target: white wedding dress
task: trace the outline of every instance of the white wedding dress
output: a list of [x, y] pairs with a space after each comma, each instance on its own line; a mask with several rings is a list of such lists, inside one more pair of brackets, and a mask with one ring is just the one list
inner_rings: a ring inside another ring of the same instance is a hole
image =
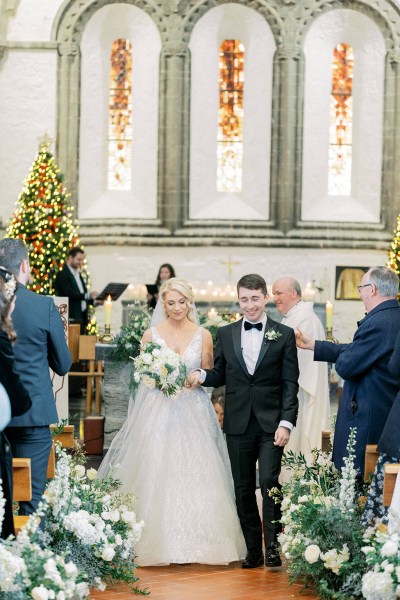
[[[122, 481], [122, 490], [133, 494], [137, 499], [135, 504], [137, 517], [145, 522], [141, 539], [137, 546], [137, 564], [142, 566], [181, 563], [225, 564], [243, 559], [246, 554], [246, 548], [235, 506], [234, 490], [226, 444], [214, 410], [205, 390], [201, 388], [183, 390], [174, 397], [166, 397], [160, 390], [150, 390], [141, 383], [135, 402], [126, 422], [113, 441], [106, 458], [99, 469], [99, 476], [105, 477], [113, 464], [120, 464], [118, 470], [114, 471], [116, 477]], [[202, 346], [202, 330], [200, 326], [182, 356], [189, 371], [200, 367]], [[154, 342], [161, 340], [157, 330], [152, 326], [151, 331]]]

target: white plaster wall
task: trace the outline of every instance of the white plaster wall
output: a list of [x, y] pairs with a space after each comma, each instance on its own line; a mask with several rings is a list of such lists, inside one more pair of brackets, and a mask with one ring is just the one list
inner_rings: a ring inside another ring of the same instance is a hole
[[[193, 30], [189, 45], [191, 53], [191, 131], [190, 180], [190, 218], [195, 219], [268, 219], [269, 215], [270, 128], [272, 95], [272, 62], [276, 47], [272, 33], [264, 18], [253, 10], [237, 4], [226, 4], [210, 10], [199, 20]], [[244, 128], [243, 186], [241, 193], [225, 193], [216, 191], [218, 106], [218, 53], [220, 44], [225, 39], [239, 39], [245, 45]]]
[[5, 225], [12, 215], [24, 181], [39, 149], [39, 140], [47, 130], [51, 137], [55, 138], [56, 82], [56, 74], [57, 58], [55, 50], [9, 50], [7, 58], [0, 71], [0, 215]]
[[[79, 207], [79, 218], [157, 218], [157, 173], [159, 60], [161, 45], [160, 35], [153, 21], [145, 12], [131, 5], [113, 4], [98, 10], [87, 24], [81, 44], [82, 62], [80, 136]], [[132, 174], [132, 189], [128, 191], [107, 191], [107, 146], [110, 57], [112, 42], [118, 38], [128, 38], [133, 46], [132, 98], [133, 111]]]
[[[131, 283], [136, 285], [154, 282], [160, 265], [165, 262], [172, 263], [178, 276], [186, 278], [194, 285], [202, 284], [205, 286], [210, 279], [215, 285], [235, 284], [243, 274], [257, 272], [265, 278], [269, 286], [274, 280], [285, 275], [293, 276], [299, 281], [303, 288], [308, 280], [314, 280], [317, 285], [325, 289], [316, 300], [323, 302], [330, 299], [334, 305], [333, 326], [333, 334], [344, 343], [351, 339], [357, 327], [357, 321], [364, 316], [364, 308], [361, 301], [334, 301], [335, 277], [335, 267], [347, 265], [361, 266], [384, 265], [387, 259], [386, 253], [372, 250], [340, 250], [265, 248], [205, 247], [191, 248], [113, 247], [94, 247], [86, 246], [89, 268], [92, 278], [93, 288], [99, 291], [110, 281]], [[122, 308], [121, 301], [114, 302], [112, 318], [112, 329], [118, 332], [122, 321]], [[232, 277], [229, 281], [228, 269], [222, 263], [227, 261], [229, 256], [237, 265], [233, 266]], [[99, 307], [97, 311], [98, 323], [104, 323], [103, 307]], [[120, 299], [127, 299], [127, 291]]]
[[[302, 220], [365, 222], [380, 222], [380, 198], [382, 155], [384, 72], [385, 47], [383, 37], [376, 24], [363, 14], [348, 9], [332, 10], [314, 21], [306, 37], [304, 47], [306, 69], [305, 82], [303, 168], [302, 203]], [[331, 69], [333, 50], [338, 43], [349, 43], [353, 48], [355, 60], [353, 86], [353, 145], [352, 196], [328, 196], [329, 105], [331, 86]]]
[[59, 9], [63, 5], [63, 0], [20, 0], [15, 3], [17, 7], [15, 15], [10, 17], [7, 35], [8, 41], [49, 41], [51, 38], [51, 31], [53, 23]]

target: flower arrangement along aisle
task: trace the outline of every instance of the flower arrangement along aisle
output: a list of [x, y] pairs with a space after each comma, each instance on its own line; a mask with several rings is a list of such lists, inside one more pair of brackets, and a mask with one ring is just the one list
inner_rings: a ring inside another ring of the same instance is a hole
[[157, 343], [152, 341], [143, 345], [143, 349], [140, 355], [134, 359], [134, 364], [135, 370], [133, 378], [133, 389], [141, 382], [148, 387], [152, 389], [156, 388], [160, 390], [167, 396], [174, 396], [183, 388], [187, 374], [186, 366], [180, 359], [179, 355], [167, 346], [162, 339]]
[[400, 597], [400, 514], [389, 508], [389, 521], [387, 526], [377, 523], [376, 527], [367, 529], [364, 536], [364, 541], [365, 545], [362, 549], [366, 556], [367, 563], [370, 570], [364, 575], [362, 584], [363, 597], [369, 600], [394, 600]]
[[[96, 479], [97, 473], [93, 468], [86, 471], [83, 463], [86, 459], [82, 453], [78, 453], [74, 456], [69, 455], [58, 445], [56, 449], [58, 457], [55, 476], [49, 483], [36, 515], [43, 515], [45, 520], [45, 530], [43, 534], [38, 527], [35, 515], [29, 519], [26, 529], [30, 535], [36, 537], [41, 544], [51, 547], [54, 552], [66, 556], [68, 560], [73, 560], [81, 572], [87, 573], [88, 586], [102, 590], [106, 589], [106, 583], [117, 581], [133, 585], [138, 579], [135, 574], [135, 547], [140, 538], [144, 522], [138, 522], [134, 513], [132, 495], [119, 493], [120, 483], [111, 477], [102, 480]], [[132, 589], [137, 592], [147, 594], [147, 590]]]
[[138, 356], [140, 349], [140, 344], [145, 330], [149, 328], [152, 312], [152, 310], [136, 301], [135, 303], [135, 312], [130, 312], [129, 323], [128, 325], [123, 325], [120, 331], [114, 339], [112, 343], [116, 344], [112, 354], [112, 359], [118, 361], [127, 361], [132, 357]]
[[[16, 539], [11, 536], [7, 541], [0, 541], [0, 599], [5, 600], [46, 600], [50, 599], [63, 600], [85, 600], [89, 598], [89, 587], [84, 573], [79, 573], [76, 564], [66, 558], [57, 555], [48, 548], [44, 548], [30, 539], [27, 531], [22, 531]], [[4, 500], [0, 481], [0, 528], [4, 517]]]
[[362, 491], [357, 489], [354, 462], [355, 430], [350, 433], [347, 449], [348, 455], [341, 473], [336, 470], [328, 455], [313, 449], [314, 463], [309, 467], [303, 455], [296, 456], [292, 451], [283, 458], [282, 465], [292, 470], [292, 479], [282, 486], [282, 492], [272, 489], [271, 494], [276, 497], [282, 497], [282, 521], [284, 530], [279, 539], [284, 553], [288, 560], [288, 570], [290, 583], [300, 580], [307, 586], [312, 586], [323, 600], [332, 598], [344, 600], [361, 597], [362, 577], [366, 569], [365, 555], [361, 552], [361, 548], [365, 543], [363, 539], [364, 530], [361, 521], [361, 509], [359, 501]]

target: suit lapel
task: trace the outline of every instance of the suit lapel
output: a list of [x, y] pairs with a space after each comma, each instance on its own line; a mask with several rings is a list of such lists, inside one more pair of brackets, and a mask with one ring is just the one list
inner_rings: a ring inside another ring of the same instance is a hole
[[278, 323], [272, 319], [268, 317], [267, 316], [267, 320], [265, 329], [263, 333], [263, 341], [261, 345], [260, 351], [257, 362], [255, 368], [255, 372], [259, 366], [265, 356], [266, 353], [271, 343], [271, 341], [266, 339], [265, 336], [266, 331], [272, 329], [276, 330], [276, 325], [277, 327]]
[[243, 318], [238, 321], [232, 325], [232, 334], [233, 346], [237, 359], [247, 376], [249, 375], [243, 356], [241, 342], [241, 335]]

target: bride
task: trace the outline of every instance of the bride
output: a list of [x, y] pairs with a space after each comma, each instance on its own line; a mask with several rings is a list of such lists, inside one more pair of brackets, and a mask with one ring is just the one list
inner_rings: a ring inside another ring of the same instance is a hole
[[[122, 481], [122, 490], [137, 496], [136, 513], [145, 523], [141, 539], [137, 546], [137, 564], [142, 566], [181, 563], [225, 564], [243, 559], [247, 551], [236, 511], [230, 465], [224, 438], [211, 403], [204, 388], [184, 389], [173, 397], [167, 397], [160, 390], [147, 388], [140, 384], [136, 397], [130, 404], [127, 420], [113, 441], [99, 471], [99, 477], [105, 477], [112, 469], [116, 477]], [[167, 346], [175, 351], [186, 365], [188, 372], [199, 367], [212, 368], [213, 349], [211, 334], [199, 326], [192, 291], [184, 280], [173, 278], [166, 281], [160, 288], [159, 301], [153, 316], [151, 328], [145, 332], [141, 343], [164, 340]]]

